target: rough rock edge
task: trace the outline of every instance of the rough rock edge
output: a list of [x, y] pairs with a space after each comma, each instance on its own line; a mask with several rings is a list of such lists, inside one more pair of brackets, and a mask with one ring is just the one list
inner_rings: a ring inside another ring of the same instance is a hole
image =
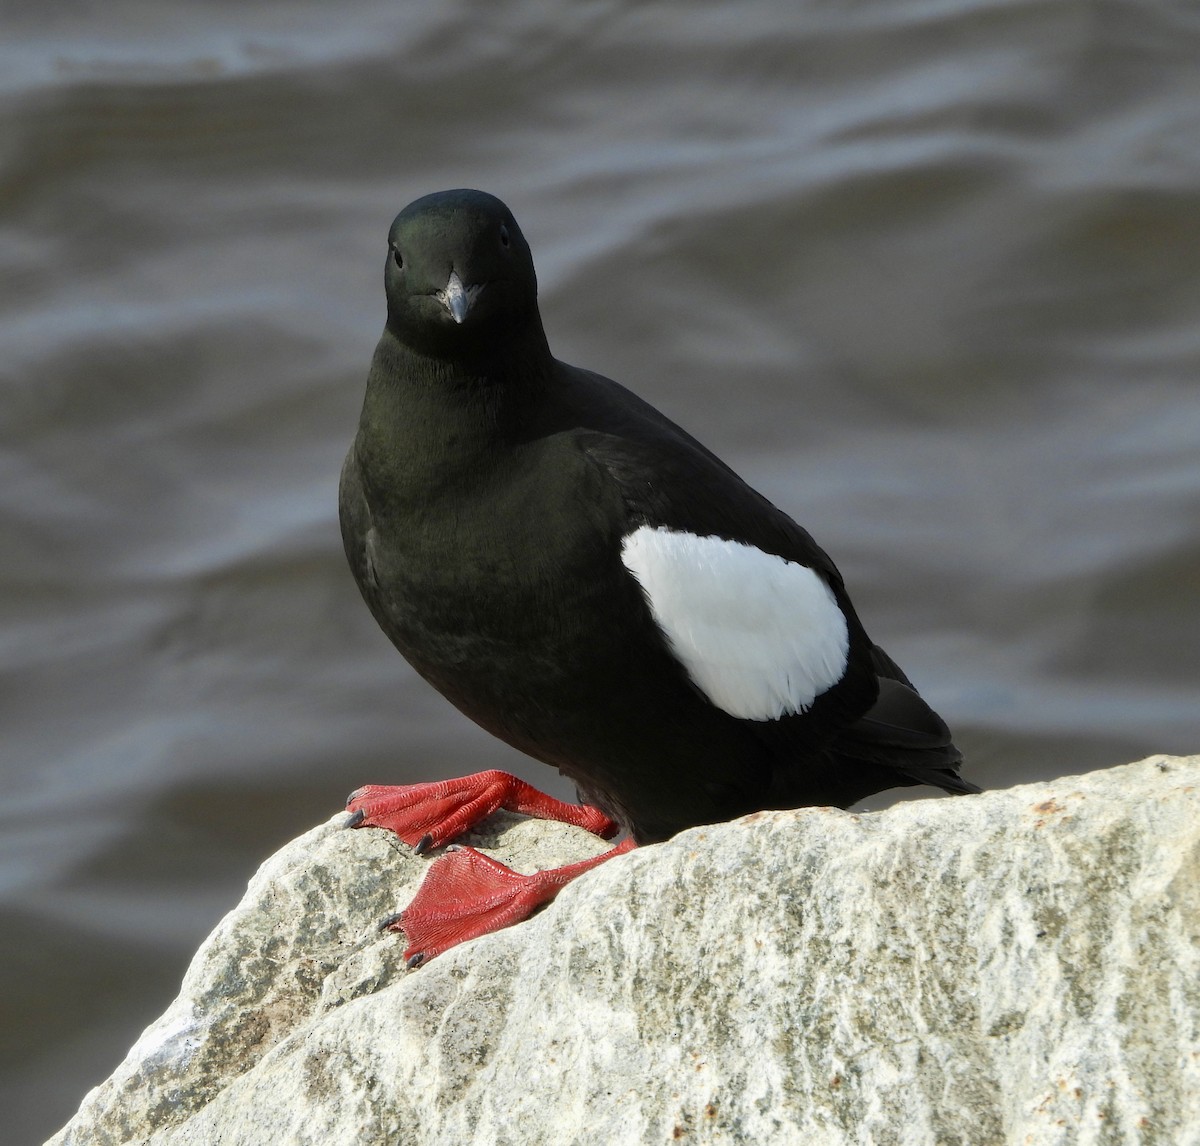
[[[187, 1120], [285, 1037], [352, 999], [376, 993], [408, 973], [402, 957], [403, 937], [379, 931], [379, 922], [403, 907], [411, 898], [433, 856], [418, 857], [391, 833], [372, 829], [346, 830], [344, 811], [285, 845], [259, 867], [240, 903], [225, 916], [193, 956], [178, 995], [163, 1015], [146, 1029], [111, 1076], [87, 1094], [76, 1116], [48, 1143], [126, 1144]], [[462, 839], [520, 870], [529, 871], [588, 857], [611, 846], [579, 829], [501, 812]]]
[[[876, 1141], [919, 1141], [933, 1129], [968, 1140], [1200, 1142], [1200, 758], [1155, 758], [1125, 767], [961, 800], [917, 802], [864, 816], [817, 809], [767, 813], [692, 831], [604, 866], [571, 887], [535, 921], [463, 946], [413, 974], [404, 971], [398, 938], [377, 932], [377, 922], [409, 899], [427, 863], [382, 831], [341, 831], [341, 815], [287, 845], [261, 867], [243, 900], [199, 949], [177, 999], [51, 1144], [202, 1141], [250, 1141], [288, 1114], [268, 1109], [279, 1080], [305, 1071], [308, 1108], [297, 1112], [292, 1141], [375, 1141], [406, 1134], [501, 1137], [505, 1120], [524, 1119], [521, 1141], [588, 1141], [725, 1140], [791, 1132], [847, 1143], [872, 1124]], [[553, 1037], [555, 1055], [583, 1057], [547, 1082], [595, 1086], [597, 1045], [609, 1037], [619, 1054], [609, 1074], [615, 1087], [629, 1085], [618, 1062], [637, 1068], [638, 1047], [658, 1036], [641, 1013], [623, 1030], [631, 1005], [621, 967], [660, 977], [639, 987], [651, 1001], [658, 990], [698, 1015], [653, 1019], [709, 1032], [683, 1062], [668, 1038], [656, 1061], [681, 1094], [702, 1068], [719, 1076], [724, 1040], [745, 1041], [739, 1022], [756, 1007], [786, 1011], [772, 1038], [809, 1045], [772, 1047], [758, 1073], [738, 1082], [760, 1109], [740, 1109], [737, 1095], [658, 1114], [605, 1099], [618, 1115], [606, 1132], [594, 1092], [569, 1098], [580, 1122], [541, 1131], [505, 1064], [565, 1021], [584, 1023], [588, 1046]], [[608, 846], [570, 827], [498, 815], [473, 842], [524, 871], [570, 861]], [[552, 984], [560, 996], [577, 984], [612, 993], [610, 1029], [601, 1032], [522, 990], [529, 983]], [[697, 885], [713, 895], [742, 895], [747, 934], [713, 937], [696, 916]], [[1162, 989], [1138, 997], [1097, 951], [1096, 934], [1110, 924], [1116, 955]], [[946, 1106], [914, 1122], [905, 1072], [925, 1083], [934, 1059]], [[850, 974], [857, 962], [879, 978], [877, 1001], [847, 1017], [846, 1004], [869, 992]], [[367, 1048], [348, 1049], [347, 1026], [368, 1031], [382, 1016], [365, 1008], [386, 1008], [386, 1024]], [[431, 1075], [430, 1094], [393, 1091], [392, 1075]], [[793, 1000], [806, 984], [844, 990], [824, 1012], [819, 999]], [[996, 1068], [1049, 1073], [1033, 1091]], [[1154, 1010], [1159, 994], [1166, 1000], [1146, 1028], [1121, 1005]], [[960, 917], [924, 910], [946, 891]], [[780, 1063], [827, 1078], [775, 1078]], [[1040, 961], [1040, 980], [1021, 983], [1023, 963]], [[895, 999], [897, 966], [914, 999]], [[994, 870], [1008, 882], [989, 889], [979, 875]], [[1139, 919], [1105, 921], [1130, 903]], [[884, 971], [870, 971], [875, 950], [889, 953]], [[439, 1070], [420, 1070], [423, 1055], [440, 1062]], [[757, 864], [774, 873], [760, 888]], [[362, 1137], [345, 1137], [347, 1115]], [[762, 988], [746, 990], [751, 969]]]

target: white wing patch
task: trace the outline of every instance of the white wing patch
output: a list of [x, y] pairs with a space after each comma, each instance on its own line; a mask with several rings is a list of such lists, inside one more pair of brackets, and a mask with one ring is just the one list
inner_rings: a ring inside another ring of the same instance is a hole
[[642, 587], [654, 618], [694, 683], [713, 704], [739, 719], [770, 720], [807, 710], [814, 700], [841, 679], [847, 666], [849, 640], [847, 623], [828, 584], [811, 568], [762, 551], [752, 545], [643, 525], [622, 539], [622, 562]]

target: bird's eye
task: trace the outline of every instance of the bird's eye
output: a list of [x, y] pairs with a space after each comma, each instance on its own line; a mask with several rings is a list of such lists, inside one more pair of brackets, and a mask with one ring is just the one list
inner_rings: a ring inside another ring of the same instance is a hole
[[404, 263], [401, 253], [397, 247], [392, 243], [391, 250], [393, 259], [398, 269], [403, 269]]
[[507, 227], [502, 224], [499, 231], [499, 239], [502, 247], [506, 249], [509, 247], [510, 243], [509, 233]]

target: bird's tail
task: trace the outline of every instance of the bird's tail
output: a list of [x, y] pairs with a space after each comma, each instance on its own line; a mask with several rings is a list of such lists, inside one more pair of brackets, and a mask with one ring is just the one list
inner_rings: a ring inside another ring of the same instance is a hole
[[873, 707], [857, 721], [843, 729], [830, 747], [836, 755], [885, 767], [899, 775], [898, 784], [928, 784], [954, 794], [974, 794], [982, 790], [959, 775], [962, 755], [953, 742], [949, 728], [937, 713], [922, 699], [903, 672], [884, 650], [875, 645], [871, 654], [879, 684], [879, 695]]

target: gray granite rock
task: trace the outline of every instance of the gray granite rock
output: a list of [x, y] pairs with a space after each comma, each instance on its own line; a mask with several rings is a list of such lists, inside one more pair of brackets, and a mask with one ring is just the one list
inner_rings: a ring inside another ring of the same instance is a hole
[[[569, 886], [550, 907], [526, 923], [459, 947], [412, 973], [403, 968], [400, 938], [376, 931], [377, 921], [408, 901], [427, 863], [379, 830], [341, 831], [342, 816], [296, 840], [262, 866], [243, 900], [199, 950], [176, 1001], [52, 1143], [246, 1144], [281, 1143], [659, 1143], [974, 1144], [1200, 1143], [1200, 758], [1155, 758], [1121, 768], [968, 798], [914, 802], [869, 815], [818, 809], [764, 813], [692, 832], [614, 860]], [[567, 826], [497, 815], [474, 842], [525, 871], [581, 858], [606, 846]]]

